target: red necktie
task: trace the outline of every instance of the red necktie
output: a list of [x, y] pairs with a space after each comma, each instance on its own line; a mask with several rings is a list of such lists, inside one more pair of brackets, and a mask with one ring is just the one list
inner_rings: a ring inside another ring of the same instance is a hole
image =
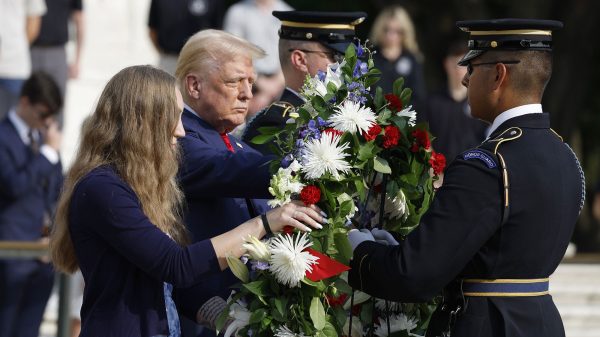
[[220, 135], [224, 142], [227, 148], [230, 152], [234, 152], [234, 150], [229, 139], [227, 134], [225, 133], [220, 134]]

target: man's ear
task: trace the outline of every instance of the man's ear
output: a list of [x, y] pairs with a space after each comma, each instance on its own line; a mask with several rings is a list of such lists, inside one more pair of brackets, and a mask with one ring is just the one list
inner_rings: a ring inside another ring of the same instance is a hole
[[298, 50], [293, 50], [290, 54], [290, 61], [293, 67], [298, 70], [304, 73], [308, 73], [308, 68], [307, 63], [306, 54]]
[[495, 90], [499, 89], [502, 85], [506, 85], [508, 78], [507, 68], [505, 64], [501, 63], [497, 63], [495, 67], [496, 74], [495, 77], [493, 84], [493, 89]]
[[202, 88], [202, 79], [200, 78], [196, 75], [192, 74], [188, 74], [185, 78], [185, 87], [184, 89], [190, 98], [197, 99], [199, 99], [201, 94]]

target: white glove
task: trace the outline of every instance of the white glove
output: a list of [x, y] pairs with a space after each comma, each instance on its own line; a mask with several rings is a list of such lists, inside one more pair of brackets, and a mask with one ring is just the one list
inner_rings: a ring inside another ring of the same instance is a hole
[[374, 228], [371, 231], [371, 232], [376, 242], [383, 244], [392, 246], [399, 245], [398, 241], [387, 231], [382, 229]]
[[348, 232], [348, 239], [350, 242], [353, 252], [359, 244], [365, 241], [375, 241], [375, 239], [369, 230], [365, 229], [361, 229], [360, 231], [356, 229], [353, 229]]

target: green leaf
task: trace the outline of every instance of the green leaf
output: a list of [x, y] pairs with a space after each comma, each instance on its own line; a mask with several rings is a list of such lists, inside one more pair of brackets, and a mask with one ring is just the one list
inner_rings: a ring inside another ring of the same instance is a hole
[[399, 96], [404, 106], [407, 106], [410, 101], [412, 93], [412, 89], [408, 88], [404, 88], [406, 89], [403, 89]]
[[387, 174], [391, 174], [391, 169], [387, 161], [387, 160], [384, 159], [378, 156], [377, 156], [375, 157], [374, 158], [374, 170], [381, 173]]
[[249, 319], [249, 323], [252, 324], [258, 323], [263, 321], [267, 316], [267, 314], [266, 310], [261, 308], [261, 309], [256, 310], [253, 312], [252, 313]]
[[347, 60], [352, 58], [355, 57], [356, 57], [356, 51], [353, 43], [350, 43], [345, 52], [345, 57]]
[[314, 327], [318, 330], [323, 330], [326, 325], [325, 315], [325, 311], [323, 306], [321, 302], [318, 297], [314, 297], [311, 301], [310, 309], [309, 311], [312, 322], [313, 320]]
[[393, 89], [392, 93], [397, 96], [401, 98], [402, 89], [405, 81], [403, 77], [400, 77], [396, 79], [393, 84]]
[[260, 133], [264, 135], [268, 134], [272, 135], [281, 131], [282, 129], [281, 127], [273, 126], [263, 126], [265, 127], [260, 127], [257, 129]]
[[339, 262], [343, 263], [347, 265], [349, 264], [349, 262], [353, 255], [352, 247], [351, 246], [346, 233], [335, 233], [334, 236], [334, 241], [337, 249], [339, 253], [338, 256]]
[[365, 88], [368, 88], [372, 86], [380, 80], [379, 76], [369, 76], [371, 77], [367, 77], [364, 84]]
[[252, 143], [257, 144], [264, 144], [268, 142], [274, 138], [274, 135], [264, 134], [263, 135], [259, 135], [255, 137], [251, 140]]
[[266, 291], [266, 287], [265, 280], [259, 280], [252, 282], [243, 284], [243, 287], [250, 291], [252, 293], [258, 296], [265, 296], [267, 295]]
[[378, 110], [387, 103], [384, 97], [382, 88], [381, 87], [377, 87], [376, 89], [374, 103], [377, 110]]
[[322, 330], [323, 334], [327, 337], [337, 337], [338, 335], [338, 334], [335, 328], [330, 322], [326, 322], [325, 325]]

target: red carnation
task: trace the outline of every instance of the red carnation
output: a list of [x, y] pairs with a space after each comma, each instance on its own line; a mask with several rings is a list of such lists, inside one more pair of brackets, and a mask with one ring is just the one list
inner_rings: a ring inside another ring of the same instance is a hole
[[438, 175], [442, 173], [444, 171], [446, 164], [446, 160], [445, 156], [441, 153], [437, 153], [434, 151], [432, 151], [431, 156], [429, 160], [429, 162], [433, 169], [434, 175]]
[[385, 132], [383, 146], [385, 148], [390, 148], [397, 145], [399, 141], [401, 135], [400, 131], [396, 126], [390, 125], [385, 127]]
[[385, 98], [388, 102], [390, 107], [394, 109], [393, 110], [397, 111], [401, 111], [403, 107], [403, 105], [401, 99], [395, 95], [391, 93], [384, 95]]
[[[417, 145], [421, 146], [427, 150], [430, 148], [431, 144], [429, 137], [429, 135], [427, 131], [420, 129], [418, 129], [414, 131], [413, 130], [412, 135], [416, 140]], [[412, 149], [410, 150], [414, 152], [417, 152]]]
[[339, 295], [341, 296], [335, 297], [330, 295], [326, 295], [326, 298], [329, 304], [329, 306], [334, 307], [340, 307], [344, 304], [347, 299], [348, 295], [343, 293]]
[[334, 136], [340, 136], [344, 133], [342, 131], [334, 129], [335, 128], [327, 128], [323, 130], [323, 133], [329, 134], [329, 133], [333, 135]]
[[410, 149], [411, 152], [415, 153], [419, 151], [419, 145], [417, 143], [413, 143]]
[[374, 123], [373, 123], [369, 129], [368, 132], [364, 133], [363, 131], [363, 135], [366, 141], [370, 141], [375, 140], [377, 136], [381, 133], [382, 129], [378, 124]]
[[300, 198], [304, 203], [307, 206], [314, 204], [315, 204], [320, 200], [321, 196], [321, 192], [319, 188], [313, 185], [308, 185], [304, 187], [303, 188], [300, 193]]
[[291, 226], [287, 226], [283, 227], [282, 231], [286, 234], [290, 235], [294, 233], [295, 227]]

